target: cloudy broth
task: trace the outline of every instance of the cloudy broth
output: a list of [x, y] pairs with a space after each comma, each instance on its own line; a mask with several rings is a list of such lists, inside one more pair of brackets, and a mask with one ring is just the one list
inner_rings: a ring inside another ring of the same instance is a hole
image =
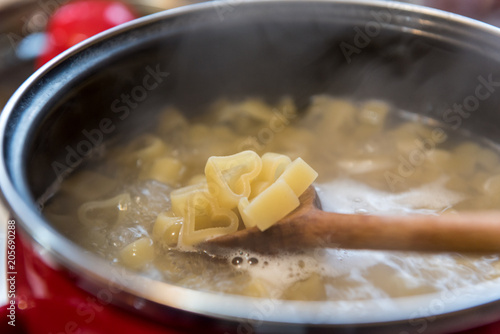
[[[187, 119], [173, 107], [169, 107], [160, 115], [156, 131], [131, 140], [126, 144], [106, 148], [106, 158], [87, 163], [85, 169], [76, 172], [61, 184], [58, 191], [45, 205], [44, 214], [65, 235], [86, 249], [119, 266], [124, 265], [151, 278], [194, 289], [252, 296], [299, 300], [360, 300], [417, 295], [459, 288], [491, 280], [500, 276], [500, 258], [496, 255], [474, 257], [456, 253], [426, 254], [407, 252], [334, 249], [321, 247], [291, 254], [286, 252], [271, 256], [248, 252], [243, 249], [232, 249], [213, 254], [180, 248], [157, 240], [153, 234], [156, 217], [170, 208], [170, 192], [199, 180], [208, 157], [227, 155], [250, 149], [260, 154], [274, 152], [305, 159], [320, 175], [315, 184], [324, 210], [343, 213], [374, 214], [457, 214], [461, 211], [496, 209], [500, 203], [500, 156], [496, 149], [477, 138], [451, 131], [430, 120], [425, 120], [397, 110], [383, 102], [374, 100], [359, 102], [325, 96], [315, 96], [307, 110], [299, 112], [290, 99], [285, 98], [271, 106], [255, 98], [239, 102], [217, 101], [207, 115], [194, 119]], [[132, 262], [125, 261], [127, 247], [140, 239], [143, 253], [136, 255]], [[153, 166], [160, 159], [168, 159], [169, 171], [158, 173]], [[95, 209], [81, 213], [91, 202]]]

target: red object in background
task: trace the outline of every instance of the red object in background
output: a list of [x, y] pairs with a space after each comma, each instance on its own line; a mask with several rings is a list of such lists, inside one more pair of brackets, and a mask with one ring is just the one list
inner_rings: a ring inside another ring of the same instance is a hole
[[[124, 333], [179, 334], [178, 330], [170, 329], [112, 306], [99, 307], [96, 298], [77, 288], [71, 280], [45, 264], [28, 244], [23, 246], [21, 240], [17, 238], [18, 249], [17, 262], [18, 268], [16, 278], [16, 327], [8, 325], [8, 305], [0, 306], [0, 333], [6, 334], [71, 333], [91, 333], [95, 334]], [[98, 33], [138, 17], [129, 6], [117, 1], [82, 0], [72, 2], [63, 6], [55, 12], [47, 26], [47, 43], [44, 53], [36, 60], [38, 68], [60, 53], [79, 42]], [[461, 4], [450, 0], [432, 0], [425, 4], [457, 12], [479, 18], [491, 9], [481, 6], [470, 8], [469, 3], [462, 0]], [[461, 334], [500, 334], [500, 322], [468, 331]], [[481, 3], [489, 4], [496, 1], [482, 1]]]
[[121, 2], [117, 1], [95, 0], [81, 0], [71, 2], [59, 8], [49, 20], [46, 31], [47, 37], [47, 43], [41, 56], [37, 59], [36, 66], [38, 68], [65, 50], [74, 45], [98, 33], [134, 19], [138, 17], [132, 8]]

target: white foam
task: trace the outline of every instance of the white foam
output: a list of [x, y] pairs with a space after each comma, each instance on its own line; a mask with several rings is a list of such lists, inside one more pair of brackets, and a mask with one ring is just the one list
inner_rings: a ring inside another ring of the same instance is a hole
[[[455, 257], [448, 254], [425, 254], [360, 250], [332, 249], [317, 249], [303, 254], [283, 254], [276, 256], [267, 256], [240, 251], [232, 251], [226, 255], [229, 262], [236, 258], [241, 258], [241, 263], [237, 264], [238, 268], [247, 272], [252, 278], [266, 281], [271, 283], [277, 295], [296, 282], [306, 279], [315, 273], [328, 278], [348, 277], [349, 281], [363, 283], [354, 289], [329, 285], [326, 293], [334, 296], [347, 291], [349, 299], [380, 298], [387, 297], [387, 292], [371, 281], [369, 271], [377, 265], [381, 265], [391, 271], [396, 284], [400, 284], [399, 290], [413, 291], [412, 289], [437, 290], [449, 289], [453, 286], [461, 286], [481, 280], [481, 274], [473, 275], [469, 268], [459, 266]], [[350, 179], [341, 179], [316, 186], [324, 210], [345, 213], [365, 212], [371, 214], [406, 214], [415, 213], [436, 214], [463, 199], [464, 195], [445, 189], [444, 184], [447, 179], [442, 179], [405, 192], [396, 194], [380, 191]], [[257, 259], [258, 263], [251, 265], [249, 259]], [[469, 276], [463, 273], [469, 271]]]
[[386, 214], [436, 214], [464, 199], [464, 195], [447, 189], [444, 186], [447, 178], [442, 178], [435, 181], [410, 190], [406, 192], [396, 193], [385, 192], [372, 188], [367, 185], [351, 179], [337, 179], [328, 183], [317, 185], [317, 191], [322, 203], [323, 210], [332, 212], [345, 213], [353, 213]]

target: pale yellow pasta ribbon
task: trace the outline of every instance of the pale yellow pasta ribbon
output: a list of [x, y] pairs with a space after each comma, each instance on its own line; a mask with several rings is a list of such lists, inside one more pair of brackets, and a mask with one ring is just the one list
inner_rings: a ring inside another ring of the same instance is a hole
[[249, 197], [251, 190], [251, 182], [260, 174], [262, 167], [262, 162], [258, 154], [252, 151], [244, 151], [230, 156], [214, 157], [210, 157], [207, 162], [205, 169], [209, 192], [218, 200], [220, 206], [225, 208], [232, 209], [236, 207], [240, 199], [244, 197]]
[[185, 217], [187, 210], [187, 203], [190, 196], [197, 192], [202, 192], [207, 193], [208, 189], [206, 181], [201, 183], [185, 187], [172, 191], [170, 197], [172, 210], [176, 216]]
[[268, 152], [263, 155], [261, 159], [262, 159], [262, 169], [256, 180], [257, 181], [273, 182], [283, 173], [286, 168], [292, 161], [288, 156], [281, 154]]
[[239, 221], [238, 217], [232, 210], [218, 206], [217, 202], [213, 196], [208, 192], [200, 191], [194, 191], [189, 197], [187, 201], [186, 213], [181, 233], [182, 244], [190, 246], [208, 239], [218, 236], [234, 232], [238, 229]]
[[[89, 226], [106, 223], [107, 223], [114, 219], [114, 225], [123, 219], [128, 207], [131, 203], [131, 199], [129, 193], [123, 193], [112, 198], [105, 200], [87, 202], [81, 205], [78, 210], [77, 213], [78, 218], [81, 223]], [[101, 211], [101, 215], [91, 216], [91, 214]], [[110, 220], [110, 216], [114, 216]], [[99, 216], [104, 216], [100, 218]]]
[[274, 153], [269, 152], [264, 154], [261, 159], [262, 161], [262, 168], [260, 173], [255, 180], [251, 183], [251, 195], [247, 198], [252, 199], [261, 193], [273, 183], [276, 181], [279, 176], [283, 173], [287, 166], [291, 163], [291, 159], [287, 156], [282, 154]]
[[[238, 209], [245, 225], [248, 228], [256, 226], [261, 230], [265, 230], [294, 210], [300, 205], [299, 197], [312, 183], [319, 174], [300, 158], [298, 158], [285, 166], [284, 171], [274, 172], [267, 176], [276, 180], [256, 196], [250, 201], [246, 198], [241, 198], [238, 204]], [[278, 164], [268, 164], [268, 166], [276, 165]]]

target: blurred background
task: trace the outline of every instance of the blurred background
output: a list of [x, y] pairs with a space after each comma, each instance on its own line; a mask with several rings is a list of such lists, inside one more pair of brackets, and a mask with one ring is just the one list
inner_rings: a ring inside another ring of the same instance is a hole
[[[66, 0], [0, 0], [0, 111], [4, 106], [9, 98], [15, 91], [41, 64], [57, 54], [61, 46], [51, 44], [49, 35], [54, 34], [57, 40], [64, 48], [81, 40], [85, 37], [79, 35], [82, 31], [91, 34], [118, 23], [171, 8], [194, 3], [200, 1], [192, 0], [155, 0], [133, 1], [104, 1], [115, 5], [106, 8], [94, 5], [88, 6], [84, 13], [81, 7], [64, 12], [57, 17], [53, 14], [63, 7], [74, 2]], [[9, 213], [0, 203], [0, 306], [5, 304], [7, 300], [7, 293], [5, 277], [6, 242], [6, 230]], [[84, 0], [80, 2], [94, 3], [99, 2], [94, 0]], [[106, 16], [120, 17], [118, 21]], [[124, 4], [126, 9], [115, 4]]]
[[[0, 0], [0, 109], [2, 108], [10, 96], [21, 83], [42, 63], [51, 58], [62, 50], [60, 46], [51, 50], [48, 55], [42, 56], [44, 48], [50, 47], [50, 35], [45, 32], [53, 33], [54, 27], [49, 24], [58, 8], [66, 6], [76, 1], [66, 0]], [[408, 2], [432, 7], [468, 16], [495, 25], [500, 25], [500, 0], [406, 0]], [[86, 30], [85, 23], [90, 30], [89, 34], [100, 28], [107, 28], [107, 24], [103, 24], [104, 16], [110, 14], [91, 6], [83, 13], [79, 10], [77, 22], [71, 22], [71, 13], [64, 13], [55, 24], [55, 29], [59, 28], [67, 32], [63, 37], [60, 33], [58, 37], [60, 43], [74, 44], [83, 38], [76, 30], [81, 29]], [[201, 2], [201, 0], [151, 0], [133, 1], [118, 0], [114, 2], [128, 6], [136, 17], [180, 6]], [[240, 0], [215, 0], [213, 5], [215, 9], [231, 10]], [[111, 25], [115, 25], [121, 22], [112, 22]], [[88, 16], [92, 16], [94, 20], [90, 20]], [[123, 18], [124, 22], [131, 18]], [[82, 20], [82, 15], [88, 17]]]
[[[59, 10], [75, 2], [66, 0], [0, 0], [0, 108], [1, 110], [9, 98], [24, 80], [30, 76], [38, 67], [64, 49], [80, 41], [99, 30], [103, 30], [131, 19], [180, 6], [202, 1], [196, 0], [154, 0], [132, 1], [112, 1], [113, 7], [100, 7], [95, 5], [96, 0], [80, 0], [76, 2], [94, 2], [85, 9], [81, 7], [63, 12]], [[500, 26], [500, 0], [415, 0], [406, 2], [428, 6], [474, 18], [490, 24]], [[5, 276], [5, 229], [8, 218], [8, 212], [0, 206], [0, 278]], [[213, 7], [230, 11], [240, 0], [216, 0]], [[0, 306], [6, 301], [5, 279], [0, 279]]]
[[[58, 8], [73, 2], [68, 0], [0, 0], [0, 108], [3, 106], [13, 92], [35, 69], [37, 59], [47, 45], [48, 39], [45, 33], [49, 21]], [[130, 6], [136, 16], [142, 16], [163, 10], [197, 2], [197, 0], [146, 0], [142, 1], [113, 1]], [[87, 16], [91, 15], [95, 16], [95, 21], [89, 23], [89, 28], [93, 28], [103, 20], [103, 15], [109, 15], [89, 6], [88, 13], [78, 13], [79, 16], [83, 15]], [[64, 24], [63, 29], [70, 30], [86, 22], [80, 22]], [[65, 13], [67, 21], [72, 13]], [[67, 35], [66, 39], [70, 40], [73, 36]]]

